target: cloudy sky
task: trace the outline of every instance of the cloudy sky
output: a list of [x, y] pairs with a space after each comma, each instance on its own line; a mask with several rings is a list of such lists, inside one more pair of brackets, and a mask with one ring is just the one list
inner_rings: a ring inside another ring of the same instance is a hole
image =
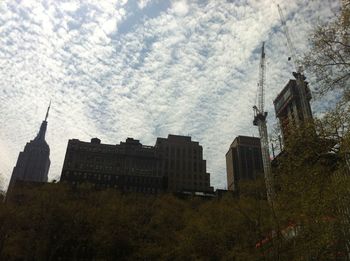
[[[266, 102], [269, 128], [276, 122], [272, 101], [292, 76], [293, 66], [287, 59], [288, 52], [276, 5], [279, 1], [263, 0], [66, 0], [1, 0], [0, 5], [0, 173], [6, 186], [19, 153], [28, 141], [34, 138], [44, 117], [50, 98], [52, 103], [48, 124], [47, 140], [51, 149], [50, 179], [59, 179], [68, 139], [75, 138], [88, 142], [91, 137], [99, 137], [103, 143], [116, 144], [130, 136], [136, 138], [146, 145], [153, 145], [157, 137], [165, 137], [169, 134], [189, 135], [203, 146], [207, 167], [211, 175], [211, 184], [217, 188], [226, 188], [225, 154], [232, 140], [238, 135], [258, 135], [257, 128], [252, 125], [261, 43], [266, 40], [267, 71]], [[300, 54], [308, 48], [307, 40], [314, 25], [331, 19], [340, 7], [336, 0], [291, 0], [280, 2], [295, 46]], [[316, 101], [311, 105], [316, 113], [322, 110], [324, 101]], [[311, 81], [310, 85], [313, 90], [317, 84]]]

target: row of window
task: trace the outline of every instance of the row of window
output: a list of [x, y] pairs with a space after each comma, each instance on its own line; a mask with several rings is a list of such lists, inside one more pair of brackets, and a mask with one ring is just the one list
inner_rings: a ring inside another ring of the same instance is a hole
[[67, 160], [72, 160], [72, 156], [78, 157], [84, 160], [105, 163], [120, 161], [124, 161], [126, 157], [127, 158], [132, 158], [142, 162], [147, 162], [155, 160], [155, 153], [145, 153], [141, 151], [140, 153], [134, 153], [126, 152], [125, 150], [119, 151], [115, 149], [113, 150], [107, 150], [94, 147], [78, 147], [73, 150], [70, 150], [67, 155]]
[[[198, 180], [196, 179], [203, 180], [209, 180], [209, 176], [204, 174], [198, 175], [196, 174], [192, 175], [192, 173], [189, 173], [169, 172], [169, 176], [171, 177], [175, 177], [185, 179], [193, 179]], [[165, 176], [167, 176], [168, 172], [165, 172]]]
[[187, 171], [185, 170], [196, 172], [198, 171], [201, 172], [203, 171], [203, 162], [201, 161], [182, 161], [181, 160], [181, 165], [179, 160], [177, 160], [175, 161], [171, 159], [172, 160], [167, 160], [163, 162], [164, 169], [169, 169], [169, 167], [173, 170], [178, 170]]
[[198, 154], [200, 160], [202, 156], [202, 152], [201, 149], [195, 148], [190, 148], [192, 147], [187, 148], [187, 149], [183, 147], [181, 148], [174, 146], [169, 146], [171, 147], [165, 146], [167, 147], [163, 147], [164, 156], [174, 158], [174, 157], [179, 158], [184, 158], [182, 159], [188, 158], [192, 158], [196, 159]]
[[184, 181], [180, 182], [177, 180], [172, 181], [174, 180], [169, 180], [169, 182], [170, 186], [177, 185], [193, 187], [208, 187], [210, 186], [209, 182], [200, 182], [192, 181], [194, 182], [188, 181]]
[[[153, 187], [149, 187], [131, 186], [119, 186], [115, 184], [111, 184], [106, 183], [102, 184], [96, 184], [93, 186], [97, 189], [107, 189], [109, 188], [120, 189], [124, 191], [133, 192], [137, 192], [152, 193], [156, 193], [160, 190], [158, 189]], [[80, 183], [76, 181], [74, 182], [72, 182], [72, 184], [77, 185]]]
[[102, 174], [93, 173], [89, 173], [83, 172], [85, 173], [79, 172], [75, 172], [77, 171], [71, 172], [67, 171], [66, 174], [68, 176], [74, 177], [79, 179], [92, 180], [105, 180], [103, 181], [118, 180], [118, 179], [119, 176], [114, 175]]
[[[152, 165], [144, 166], [136, 166], [131, 164], [122, 168], [119, 164], [115, 166], [109, 165], [104, 165], [92, 163], [87, 163], [83, 162], [80, 163], [76, 162], [73, 167], [76, 169], [84, 170], [84, 169], [88, 170], [105, 171], [110, 172], [114, 171], [118, 172], [127, 170], [133, 172], [137, 171], [138, 172], [147, 171], [149, 172], [154, 170], [156, 168]], [[203, 169], [203, 166], [202, 162], [193, 162], [189, 161], [187, 162], [182, 162], [176, 161], [172, 160], [170, 161], [163, 161], [163, 169], [166, 170], [171, 169], [169, 170], [184, 171], [190, 171], [202, 173]], [[67, 168], [72, 168], [72, 162], [67, 160]]]
[[73, 150], [83, 151], [94, 152], [111, 153], [115, 153], [115, 151], [116, 151], [114, 147], [109, 148], [98, 146], [90, 146], [76, 145], [72, 145], [69, 147]]
[[[152, 173], [154, 170], [153, 166], [145, 168], [141, 166], [133, 167], [133, 165], [128, 166], [124, 167], [107, 165], [101, 165], [90, 163], [75, 163], [74, 166], [75, 169], [84, 170], [90, 170], [106, 172], [113, 172], [117, 173], [122, 172], [120, 173], [127, 172], [148, 173]], [[66, 166], [67, 168], [71, 168], [72, 166], [72, 162], [68, 161]]]
[[67, 176], [72, 175], [70, 176], [79, 179], [94, 181], [103, 181], [101, 182], [117, 181], [122, 178], [126, 183], [130, 182], [131, 183], [155, 184], [161, 184], [161, 178], [146, 177], [138, 176], [121, 176], [105, 174], [84, 173], [78, 172], [75, 171], [70, 173], [68, 170], [66, 173]]

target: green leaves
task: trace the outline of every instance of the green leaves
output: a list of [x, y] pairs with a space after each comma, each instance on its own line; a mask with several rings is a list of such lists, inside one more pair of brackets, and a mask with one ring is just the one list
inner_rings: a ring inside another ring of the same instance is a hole
[[308, 72], [312, 74], [316, 77], [317, 90], [322, 95], [332, 90], [336, 90], [348, 93], [350, 84], [350, 25], [349, 21], [350, 11], [350, 5], [348, 0], [342, 1], [342, 9], [340, 14], [330, 23], [316, 27], [310, 41], [311, 48], [304, 57], [304, 64]]

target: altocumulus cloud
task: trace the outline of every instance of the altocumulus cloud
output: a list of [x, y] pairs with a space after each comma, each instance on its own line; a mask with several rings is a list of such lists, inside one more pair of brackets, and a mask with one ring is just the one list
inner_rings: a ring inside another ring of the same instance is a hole
[[[153, 145], [157, 136], [165, 137], [170, 133], [175, 134], [190, 135], [203, 146], [212, 185], [222, 188], [226, 187], [225, 154], [234, 137], [238, 135], [257, 135], [257, 130], [252, 124], [252, 108], [254, 104], [261, 42], [266, 41], [268, 62], [266, 102], [270, 127], [275, 122], [272, 101], [291, 76], [292, 66], [287, 60], [287, 50], [275, 2], [269, 1], [159, 0], [108, 1], [20, 0], [4, 0], [0, 4], [0, 172], [8, 181], [19, 152], [27, 142], [34, 137], [44, 116], [47, 104], [52, 98], [52, 105], [47, 136], [47, 140], [51, 148], [51, 160], [50, 179], [59, 179], [68, 138], [87, 140], [95, 136], [100, 137], [104, 143], [116, 144], [128, 137], [139, 138], [143, 144]], [[296, 0], [289, 3], [285, 12], [295, 45], [301, 54], [307, 47], [307, 38], [314, 24], [331, 19], [340, 5], [331, 0], [315, 1]], [[316, 104], [315, 108], [323, 107]]]

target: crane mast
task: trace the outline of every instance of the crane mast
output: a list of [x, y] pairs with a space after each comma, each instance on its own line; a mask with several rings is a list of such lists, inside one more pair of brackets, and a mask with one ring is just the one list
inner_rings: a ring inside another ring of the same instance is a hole
[[287, 45], [291, 56], [287, 59], [291, 59], [293, 63], [296, 70], [296, 72], [293, 72], [293, 75], [296, 79], [297, 87], [299, 91], [300, 98], [303, 118], [305, 120], [312, 118], [312, 115], [311, 110], [308, 104], [306, 90], [305, 78], [303, 70], [303, 67], [299, 59], [297, 59], [296, 54], [295, 48], [291, 39], [290, 34], [288, 28], [286, 24], [286, 20], [282, 11], [281, 7], [277, 4], [277, 6], [279, 13], [281, 21], [283, 31], [285, 35], [287, 41]]
[[264, 177], [266, 186], [267, 194], [267, 198], [270, 204], [271, 204], [274, 197], [273, 179], [272, 175], [270, 158], [269, 149], [267, 127], [266, 122], [267, 112], [264, 111], [264, 98], [265, 94], [264, 92], [266, 77], [266, 66], [264, 46], [264, 42], [263, 41], [259, 70], [258, 95], [258, 102], [257, 100], [258, 105], [253, 107], [254, 111], [254, 119], [253, 124], [258, 127], [259, 131], [261, 146], [262, 157], [264, 173]]

